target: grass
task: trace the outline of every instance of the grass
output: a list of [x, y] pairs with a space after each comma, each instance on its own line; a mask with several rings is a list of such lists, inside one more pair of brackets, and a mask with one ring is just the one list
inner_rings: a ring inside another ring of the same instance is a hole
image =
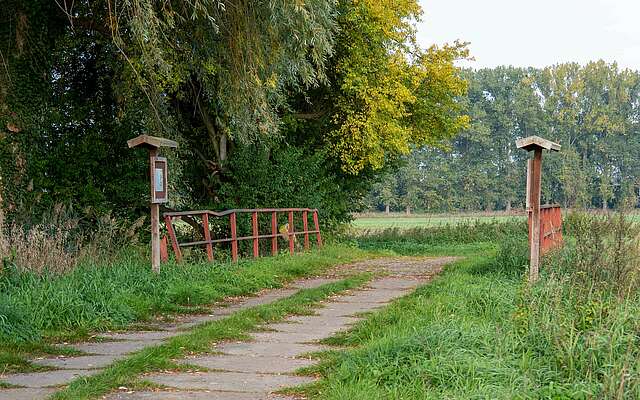
[[372, 256], [370, 252], [342, 245], [328, 245], [321, 250], [294, 256], [267, 257], [256, 260], [244, 260], [237, 264], [219, 264], [203, 263], [179, 265], [171, 264], [163, 265], [161, 275], [156, 275], [151, 272], [146, 259], [134, 253], [110, 265], [83, 265], [64, 275], [40, 275], [7, 270], [0, 276], [0, 371], [30, 371], [37, 367], [28, 363], [25, 358], [33, 355], [62, 353], [46, 344], [58, 341], [75, 341], [85, 339], [92, 333], [108, 330], [119, 330], [161, 316], [170, 318], [173, 313], [198, 312], [204, 306], [231, 296], [249, 295], [263, 289], [279, 287], [298, 277], [317, 274], [334, 265]]
[[134, 354], [126, 359], [117, 362], [98, 374], [87, 378], [76, 379], [64, 390], [55, 394], [51, 399], [58, 400], [75, 400], [97, 398], [119, 387], [139, 387], [144, 384], [138, 377], [141, 373], [176, 369], [177, 365], [171, 360], [210, 351], [212, 344], [224, 340], [249, 340], [248, 332], [257, 330], [260, 325], [283, 320], [286, 316], [295, 314], [302, 315], [311, 313], [318, 302], [334, 294], [360, 286], [371, 278], [371, 274], [360, 274], [349, 278], [312, 289], [302, 290], [294, 295], [267, 305], [258, 306], [235, 313], [224, 319], [205, 323], [196, 327], [189, 333], [172, 338], [162, 345], [148, 348]]
[[[489, 241], [495, 245], [447, 267], [434, 281], [356, 325], [351, 331], [326, 340], [329, 344], [347, 346], [350, 350], [325, 352], [322, 364], [305, 371], [323, 377], [320, 382], [297, 390], [314, 399], [640, 399], [640, 350], [638, 335], [640, 331], [640, 298], [636, 280], [625, 277], [638, 275], [637, 237], [631, 223], [583, 222], [577, 225], [574, 218], [572, 223], [575, 234], [563, 251], [546, 259], [540, 282], [531, 288], [524, 279], [527, 261], [526, 233], [503, 229], [504, 236], [492, 236]], [[364, 245], [386, 244], [384, 248], [394, 248], [414, 253], [421, 251], [416, 236], [403, 237], [400, 233], [394, 246], [389, 236], [380, 235]], [[621, 268], [635, 275], [623, 275], [619, 281], [600, 282], [598, 276], [614, 276]], [[475, 235], [466, 229], [459, 233], [459, 239], [472, 241]], [[633, 254], [619, 251], [635, 243]], [[457, 235], [440, 236], [445, 242]], [[602, 253], [619, 255], [615, 257], [602, 257]], [[426, 243], [422, 249], [432, 251]]]
[[371, 230], [378, 229], [397, 228], [402, 229], [435, 227], [445, 225], [455, 225], [472, 223], [476, 221], [483, 222], [502, 222], [523, 221], [526, 217], [519, 215], [439, 215], [434, 216], [426, 215], [406, 216], [401, 214], [388, 216], [384, 214], [373, 216], [367, 215], [365, 216], [357, 216], [351, 225], [358, 230], [367, 229]]

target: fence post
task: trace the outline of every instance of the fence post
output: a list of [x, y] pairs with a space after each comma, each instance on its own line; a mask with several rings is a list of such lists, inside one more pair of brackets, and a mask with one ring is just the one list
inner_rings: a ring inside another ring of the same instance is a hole
[[273, 211], [275, 212], [272, 212], [272, 217], [271, 221], [272, 233], [273, 236], [271, 240], [271, 244], [272, 254], [273, 256], [277, 255], [278, 251], [278, 237], [277, 216], [277, 212]]
[[295, 249], [295, 245], [294, 241], [295, 237], [294, 234], [293, 215], [293, 211], [289, 211], [288, 216], [289, 232], [288, 230], [289, 236], [289, 246], [290, 254], [294, 255]]
[[236, 217], [236, 213], [234, 212], [230, 214], [230, 220], [232, 240], [231, 242], [232, 254], [232, 259], [235, 263], [236, 262], [238, 261], [238, 245], [237, 234]]
[[169, 237], [171, 241], [172, 247], [176, 258], [176, 262], [180, 263], [182, 261], [182, 257], [181, 250], [178, 244], [174, 229], [172, 223], [172, 218], [169, 216], [165, 216], [165, 223]]
[[304, 240], [304, 246], [305, 250], [309, 250], [309, 242], [308, 221], [308, 213], [305, 209], [302, 214], [303, 220]]
[[320, 232], [318, 214], [317, 210], [313, 210], [313, 217], [314, 225], [316, 233], [317, 244], [321, 249], [322, 245], [322, 240]]
[[206, 212], [202, 217], [203, 222], [204, 236], [206, 242], [207, 240], [206, 249], [207, 253], [207, 257], [210, 262], [213, 261], [213, 246], [212, 248], [210, 229], [208, 215]]
[[259, 249], [258, 228], [258, 213], [254, 211], [252, 214], [252, 224], [253, 246], [253, 254], [254, 258], [258, 258], [259, 256]]

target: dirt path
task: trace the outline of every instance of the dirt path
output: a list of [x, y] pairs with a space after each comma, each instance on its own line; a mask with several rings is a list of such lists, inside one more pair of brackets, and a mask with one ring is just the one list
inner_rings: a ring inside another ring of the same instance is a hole
[[315, 362], [304, 354], [326, 349], [315, 342], [348, 327], [359, 320], [354, 314], [372, 311], [410, 292], [439, 272], [444, 265], [456, 259], [449, 257], [427, 259], [423, 258], [377, 259], [339, 267], [325, 277], [297, 281], [286, 288], [265, 291], [254, 297], [241, 299], [226, 307], [213, 307], [210, 314], [184, 317], [179, 323], [158, 325], [156, 331], [117, 333], [102, 335], [106, 341], [73, 345], [72, 347], [90, 354], [77, 357], [64, 357], [33, 360], [38, 364], [58, 368], [54, 371], [20, 374], [0, 375], [0, 381], [23, 387], [15, 389], [0, 389], [0, 400], [32, 400], [43, 399], [56, 392], [55, 387], [64, 385], [77, 377], [95, 374], [113, 362], [143, 348], [159, 344], [163, 340], [182, 333], [200, 323], [220, 319], [240, 310], [263, 304], [267, 304], [292, 295], [304, 288], [312, 288], [336, 281], [342, 276], [361, 271], [388, 272], [386, 276], [374, 280], [365, 288], [332, 298], [323, 304], [316, 315], [290, 317], [286, 322], [264, 326], [265, 331], [252, 334], [253, 342], [220, 343], [211, 350], [222, 354], [185, 359], [186, 363], [203, 367], [212, 372], [187, 373], [168, 373], [147, 375], [145, 379], [168, 388], [164, 391], [142, 392], [120, 392], [107, 397], [112, 400], [128, 400], [149, 399], [162, 400], [185, 399], [226, 399], [231, 400], [284, 398], [271, 395], [279, 389], [311, 382], [312, 378], [293, 375], [294, 370], [311, 365]]

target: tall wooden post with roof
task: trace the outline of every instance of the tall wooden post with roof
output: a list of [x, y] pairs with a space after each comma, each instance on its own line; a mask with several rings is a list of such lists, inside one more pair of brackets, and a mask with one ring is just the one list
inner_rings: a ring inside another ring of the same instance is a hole
[[126, 142], [129, 148], [141, 147], [148, 149], [149, 153], [150, 193], [151, 197], [150, 205], [151, 213], [151, 258], [152, 270], [158, 274], [160, 271], [160, 252], [159, 205], [168, 201], [168, 182], [167, 159], [159, 156], [159, 149], [162, 147], [177, 148], [177, 143], [171, 140], [147, 135], [141, 135]]
[[529, 160], [528, 164], [527, 179], [527, 209], [530, 214], [531, 227], [530, 238], [530, 259], [529, 282], [533, 283], [537, 281], [539, 276], [540, 250], [540, 232], [541, 228], [540, 215], [542, 164], [542, 151], [545, 150], [558, 152], [561, 148], [560, 145], [537, 136], [532, 136], [515, 141], [518, 148], [533, 152], [533, 158]]

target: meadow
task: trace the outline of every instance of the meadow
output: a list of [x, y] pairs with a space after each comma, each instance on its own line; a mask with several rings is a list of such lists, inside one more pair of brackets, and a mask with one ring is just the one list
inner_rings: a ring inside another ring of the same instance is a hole
[[388, 215], [383, 213], [365, 213], [354, 215], [354, 219], [351, 224], [352, 227], [361, 230], [376, 230], [390, 228], [402, 228], [400, 229], [427, 227], [446, 225], [455, 225], [472, 223], [476, 221], [481, 222], [505, 222], [520, 221], [525, 219], [524, 214], [484, 213], [454, 214], [419, 214], [407, 215], [403, 213], [392, 213]]

